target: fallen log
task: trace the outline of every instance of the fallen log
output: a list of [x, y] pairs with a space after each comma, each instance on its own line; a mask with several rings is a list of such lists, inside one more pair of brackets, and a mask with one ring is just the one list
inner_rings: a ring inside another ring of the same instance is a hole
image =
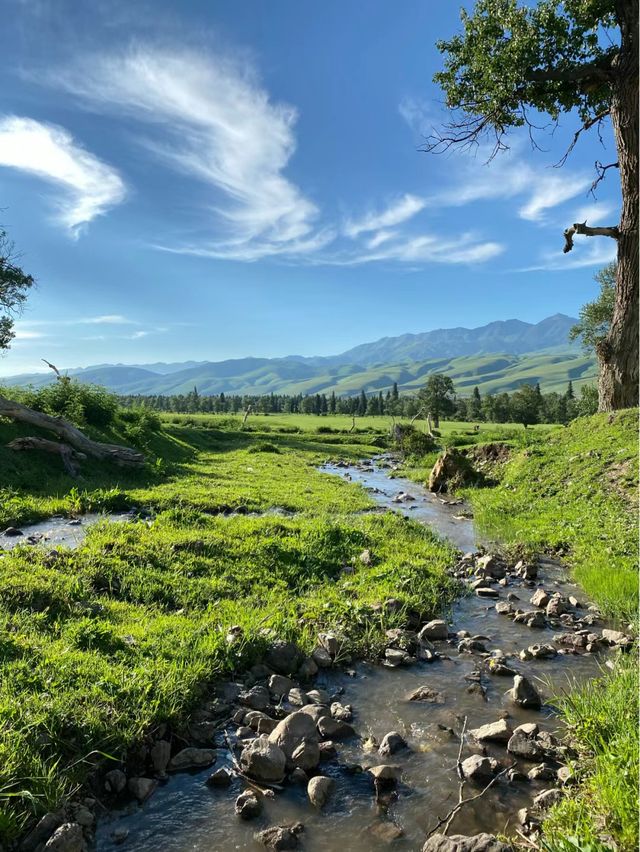
[[94, 441], [66, 420], [33, 410], [15, 401], [0, 396], [0, 416], [52, 432], [57, 435], [77, 452], [96, 459], [113, 462], [117, 465], [136, 467], [144, 464], [145, 458], [143, 454], [131, 448]]
[[72, 476], [76, 477], [79, 472], [79, 466], [77, 462], [86, 458], [86, 454], [77, 451], [67, 444], [61, 443], [38, 437], [32, 436], [16, 438], [6, 446], [14, 451], [39, 450], [56, 454], [60, 456], [66, 471]]

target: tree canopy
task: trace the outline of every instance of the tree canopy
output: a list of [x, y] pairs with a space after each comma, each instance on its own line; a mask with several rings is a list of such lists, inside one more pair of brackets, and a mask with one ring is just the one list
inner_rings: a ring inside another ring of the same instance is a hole
[[579, 322], [570, 329], [569, 337], [572, 341], [580, 338], [584, 349], [589, 352], [596, 352], [598, 346], [605, 340], [610, 328], [613, 316], [615, 301], [615, 290], [616, 264], [611, 262], [593, 277], [600, 286], [600, 293], [596, 299], [587, 303], [579, 310]]
[[491, 141], [490, 158], [507, 147], [507, 131], [526, 127], [535, 146], [537, 130], [553, 128], [562, 114], [574, 113], [577, 125], [562, 164], [583, 133], [610, 117], [618, 159], [608, 164], [596, 163], [597, 178], [594, 186], [613, 169], [619, 170], [622, 199], [621, 222], [593, 228], [585, 222], [569, 224], [564, 232], [564, 252], [572, 251], [574, 235], [609, 237], [617, 242], [617, 267], [614, 310], [607, 336], [598, 346], [600, 365], [600, 409], [609, 410], [638, 404], [638, 180], [640, 172], [638, 150], [638, 0], [541, 0], [534, 5], [514, 0], [478, 0], [472, 12], [461, 10], [462, 32], [437, 44], [444, 57], [444, 68], [433, 77], [444, 91], [447, 107], [453, 112], [451, 121], [430, 137], [424, 149], [435, 152]]
[[14, 247], [4, 230], [0, 229], [0, 350], [8, 348], [15, 334], [13, 330], [14, 317], [22, 308], [26, 300], [28, 291], [34, 283], [33, 277], [27, 274], [15, 263], [16, 257]]

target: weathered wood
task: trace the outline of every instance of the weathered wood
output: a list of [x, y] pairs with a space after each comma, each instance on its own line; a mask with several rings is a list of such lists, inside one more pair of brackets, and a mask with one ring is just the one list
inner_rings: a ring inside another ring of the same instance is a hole
[[90, 457], [105, 461], [109, 461], [121, 466], [131, 466], [136, 467], [144, 464], [145, 458], [143, 454], [131, 448], [94, 441], [66, 420], [33, 410], [15, 401], [0, 396], [0, 416], [52, 432], [57, 435], [75, 450]]
[[576, 234], [588, 236], [607, 236], [616, 239], [620, 236], [617, 226], [597, 227], [587, 226], [586, 221], [583, 223], [575, 223], [564, 231], [565, 243], [563, 250], [564, 253], [570, 252], [573, 248], [573, 236]]
[[31, 436], [17, 438], [8, 443], [7, 447], [16, 451], [38, 450], [56, 454], [60, 456], [66, 471], [75, 478], [79, 472], [79, 466], [77, 462], [86, 458], [85, 454], [77, 451], [67, 444], [56, 442], [44, 438]]

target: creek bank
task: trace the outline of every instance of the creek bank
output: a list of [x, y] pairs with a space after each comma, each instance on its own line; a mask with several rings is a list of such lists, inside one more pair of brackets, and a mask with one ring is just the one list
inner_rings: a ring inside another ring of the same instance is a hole
[[18, 527], [9, 527], [0, 532], [0, 553], [10, 550], [18, 546], [44, 546], [54, 549], [58, 547], [77, 548], [84, 540], [89, 528], [101, 522], [118, 523], [139, 521], [148, 522], [149, 513], [132, 506], [127, 512], [100, 513], [96, 512], [87, 513], [72, 517], [55, 516], [30, 524], [25, 524]]
[[[410, 617], [406, 627], [388, 631], [382, 667], [359, 664], [345, 671], [336, 661], [347, 662], [340, 635], [326, 631], [318, 636], [317, 648], [307, 657], [291, 642], [273, 642], [263, 661], [234, 683], [219, 684], [185, 729], [160, 726], [118, 767], [95, 779], [97, 800], [110, 793], [110, 806], [127, 808], [132, 796], [145, 807], [128, 816], [118, 811], [98, 826], [98, 848], [107, 850], [124, 842], [129, 848], [142, 849], [157, 845], [159, 833], [165, 849], [192, 849], [255, 848], [255, 834], [266, 848], [295, 848], [264, 843], [303, 843], [306, 850], [334, 850], [341, 831], [350, 832], [354, 850], [380, 848], [392, 840], [404, 849], [418, 849], [438, 817], [448, 810], [450, 790], [456, 788], [455, 757], [462, 735], [464, 748], [486, 761], [488, 781], [507, 769], [481, 801], [481, 809], [459, 814], [455, 828], [469, 833], [442, 849], [492, 849], [496, 832], [521, 809], [527, 811], [524, 827], [535, 835], [541, 814], [551, 796], [534, 798], [564, 781], [568, 750], [548, 728], [556, 723], [551, 708], [541, 700], [541, 710], [531, 710], [508, 699], [503, 678], [536, 678], [545, 657], [520, 658], [536, 630], [551, 642], [554, 629], [562, 637], [596, 627], [598, 613], [570, 603], [569, 587], [554, 563], [508, 565], [498, 555], [469, 552], [452, 569], [453, 576], [471, 586], [479, 580], [502, 596], [523, 601], [537, 588], [535, 573], [562, 598], [564, 612], [539, 612], [536, 625], [499, 611], [493, 603], [471, 594], [458, 601], [452, 614], [457, 630], [442, 618], [425, 623]], [[580, 644], [557, 648], [558, 681], [573, 669], [580, 677], [596, 674], [595, 654], [611, 644], [604, 629], [595, 648]], [[195, 761], [177, 762], [184, 771], [177, 775], [169, 765], [186, 748], [199, 754]], [[321, 806], [312, 800], [308, 785], [332, 788]], [[71, 805], [60, 817], [62, 824], [82, 825], [73, 815], [84, 802]], [[491, 724], [504, 731], [499, 739], [471, 736]], [[379, 748], [386, 741], [398, 744], [391, 764]], [[233, 814], [243, 793], [249, 804], [241, 803], [242, 823]], [[92, 826], [82, 827], [83, 843], [92, 839]], [[336, 835], [326, 829], [323, 813], [336, 825]], [[196, 768], [201, 758], [206, 769], [208, 785]], [[303, 822], [304, 838], [289, 827]], [[441, 842], [434, 833], [425, 847]], [[259, 831], [261, 822], [276, 823]], [[472, 730], [465, 734], [465, 715]], [[212, 814], [221, 833], [210, 824]], [[392, 598], [380, 606], [394, 607]]]

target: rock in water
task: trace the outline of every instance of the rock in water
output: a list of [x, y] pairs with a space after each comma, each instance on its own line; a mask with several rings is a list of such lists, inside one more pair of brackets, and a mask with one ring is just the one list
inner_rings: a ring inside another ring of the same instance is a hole
[[484, 725], [477, 729], [472, 730], [468, 732], [478, 740], [486, 740], [500, 742], [507, 742], [511, 737], [513, 732], [506, 720], [500, 719], [498, 721]]
[[262, 735], [251, 742], [241, 751], [240, 761], [243, 771], [257, 780], [269, 782], [278, 782], [282, 780], [285, 772], [286, 758], [284, 751], [275, 743], [270, 740], [270, 736]]
[[469, 482], [475, 478], [469, 461], [458, 451], [454, 449], [445, 451], [437, 460], [431, 472], [428, 483], [428, 489], [433, 492], [446, 492], [451, 485], [458, 486]]
[[507, 752], [528, 760], [540, 760], [543, 755], [543, 751], [539, 744], [535, 739], [535, 735], [533, 736], [527, 735], [522, 729], [517, 729], [507, 743]]
[[[318, 734], [315, 718], [311, 715], [298, 710], [281, 720], [269, 736], [269, 742], [280, 748], [283, 752], [290, 767], [297, 766], [306, 770], [313, 769], [319, 761]], [[294, 753], [296, 753], [296, 757], [294, 761]]]
[[216, 760], [216, 750], [212, 749], [204, 749], [189, 747], [177, 753], [170, 761], [167, 767], [169, 771], [181, 771], [193, 768], [202, 768], [210, 765]]
[[448, 637], [448, 629], [447, 622], [441, 619], [437, 619], [429, 622], [422, 627], [418, 634], [418, 640], [446, 640]]
[[509, 698], [522, 707], [537, 709], [541, 707], [541, 699], [539, 694], [535, 688], [528, 679], [520, 675], [515, 675], [513, 683], [513, 688], [506, 693]]
[[385, 735], [379, 747], [379, 753], [384, 756], [393, 754], [402, 749], [407, 748], [407, 743], [400, 733], [393, 731]]
[[483, 833], [471, 836], [459, 835], [447, 836], [440, 834], [434, 834], [425, 843], [422, 852], [509, 852], [509, 846], [497, 840], [495, 836]]
[[237, 799], [235, 803], [235, 812], [241, 819], [248, 820], [252, 819], [258, 816], [262, 810], [262, 806], [261, 802], [252, 790], [245, 790]]
[[62, 824], [47, 841], [43, 848], [47, 852], [84, 852], [86, 847], [81, 826], [76, 823], [67, 822]]
[[256, 835], [256, 839], [260, 841], [267, 849], [274, 850], [289, 850], [299, 848], [298, 835], [304, 831], [304, 827], [302, 823], [296, 823], [291, 825], [272, 826]]
[[494, 759], [477, 755], [471, 755], [462, 762], [461, 767], [464, 777], [470, 780], [477, 781], [485, 781], [493, 777], [498, 764]]
[[315, 807], [322, 808], [328, 800], [329, 796], [334, 785], [333, 779], [323, 776], [314, 776], [309, 782], [307, 788], [307, 793], [310, 801]]

